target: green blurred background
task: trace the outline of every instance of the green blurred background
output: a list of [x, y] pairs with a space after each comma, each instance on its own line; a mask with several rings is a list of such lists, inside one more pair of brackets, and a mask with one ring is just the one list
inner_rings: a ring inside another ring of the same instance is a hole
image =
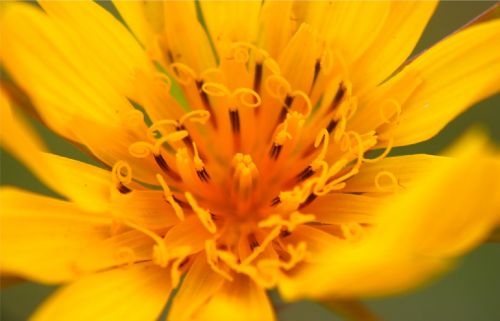
[[[500, 321], [500, 245], [486, 243], [458, 262], [456, 269], [443, 277], [410, 293], [394, 297], [368, 300], [366, 304], [385, 320], [392, 321]], [[479, 125], [487, 131], [492, 139], [498, 144], [500, 140], [500, 97], [497, 96], [482, 102], [462, 115], [446, 128], [438, 136], [427, 142], [397, 149], [393, 152], [399, 154], [414, 153], [438, 153], [473, 125]], [[447, 1], [440, 4], [437, 11], [416, 50], [418, 52], [436, 42], [483, 11], [496, 2], [476, 1]], [[38, 304], [56, 288], [29, 283], [17, 285], [8, 287], [0, 292], [1, 306], [0, 319], [4, 321], [25, 321]], [[302, 301], [294, 304], [279, 306], [278, 313], [279, 321], [328, 321], [343, 320], [315, 302]], [[9, 155], [2, 151], [1, 155], [1, 184], [18, 186], [46, 194], [53, 194]], [[90, 162], [94, 162], [73, 146], [38, 125], [38, 129], [47, 141], [51, 151]]]

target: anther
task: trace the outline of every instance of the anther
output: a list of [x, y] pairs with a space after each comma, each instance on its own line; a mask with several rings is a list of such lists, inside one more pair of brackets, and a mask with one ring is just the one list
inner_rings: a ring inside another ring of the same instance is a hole
[[291, 233], [292, 232], [288, 231], [288, 229], [282, 229], [279, 236], [282, 238], [285, 238], [291, 235]]
[[194, 156], [193, 160], [197, 175], [201, 181], [206, 182], [210, 181], [210, 175], [209, 175], [203, 162], [199, 155], [199, 153], [196, 145], [193, 141], [192, 144], [192, 148], [194, 155]]
[[344, 82], [340, 82], [339, 85], [339, 86], [330, 106], [330, 110], [333, 111], [338, 106], [345, 95], [347, 88]]
[[255, 249], [256, 248], [260, 246], [260, 245], [256, 238], [255, 234], [251, 233], [248, 236], [248, 240], [250, 248], [253, 252]]
[[319, 73], [321, 69], [321, 63], [319, 59], [318, 59], [315, 64], [314, 69], [314, 73], [312, 85], [313, 87], [319, 75]]
[[327, 128], [328, 133], [331, 134], [336, 127], [338, 123], [338, 120], [336, 120], [332, 119], [328, 125]]
[[173, 171], [167, 163], [163, 156], [160, 154], [156, 155], [154, 155], [154, 158], [157, 164], [162, 170], [162, 171], [174, 180], [176, 181], [180, 181], [181, 179], [179, 175], [174, 171]]
[[200, 170], [197, 170], [197, 174], [201, 181], [208, 182], [210, 179], [210, 177], [205, 168], [204, 167]]
[[269, 154], [271, 159], [277, 160], [281, 152], [283, 146], [275, 143], [272, 146]]
[[118, 191], [123, 194], [127, 194], [131, 192], [132, 190], [126, 186], [124, 185], [120, 182], [117, 186]]
[[308, 166], [301, 172], [297, 175], [297, 181], [300, 182], [301, 182], [307, 179], [315, 174], [315, 172], [312, 167], [313, 166]]
[[262, 63], [257, 63], [255, 67], [255, 71], [253, 87], [255, 92], [260, 93], [261, 86], [262, 70], [263, 68]]
[[231, 124], [231, 127], [234, 134], [239, 134], [240, 132], [240, 120], [239, 111], [236, 109], [229, 109], [229, 116]]
[[187, 192], [185, 192], [185, 196], [188, 202], [192, 209], [198, 217], [203, 226], [211, 233], [213, 234], [217, 231], [217, 227], [212, 219], [212, 215], [211, 214], [207, 209], [201, 208], [198, 204], [196, 200], [191, 193]]
[[272, 207], [279, 205], [281, 202], [281, 200], [279, 196], [276, 196], [276, 197], [272, 199], [271, 204]]
[[[196, 83], [197, 89], [200, 95], [203, 105], [208, 112], [212, 115], [216, 115], [214, 113], [207, 94], [203, 89], [204, 81], [202, 80], [196, 80]], [[210, 120], [214, 128], [217, 129], [217, 121], [216, 117], [210, 117]]]
[[312, 203], [317, 197], [317, 195], [313, 193], [311, 193], [304, 202], [300, 204], [299, 209], [299, 210]]
[[256, 186], [258, 181], [258, 171], [256, 166], [251, 159], [250, 155], [244, 155], [239, 153], [234, 156], [232, 161], [233, 183], [233, 189], [236, 194], [244, 199], [248, 199], [251, 193]]

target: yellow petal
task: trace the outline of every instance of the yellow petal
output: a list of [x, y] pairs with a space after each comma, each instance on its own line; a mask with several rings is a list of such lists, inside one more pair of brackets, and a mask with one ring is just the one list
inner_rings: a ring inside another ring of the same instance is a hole
[[476, 136], [470, 138], [458, 147], [453, 155], [458, 157], [455, 161], [438, 163], [411, 188], [397, 194], [376, 212], [378, 219], [373, 228], [368, 230], [364, 238], [356, 242], [339, 242], [324, 248], [323, 261], [314, 265], [304, 265], [295, 271], [279, 285], [282, 293], [288, 299], [302, 297], [351, 297], [386, 294], [404, 290], [417, 285], [440, 272], [450, 265], [452, 259], [462, 254], [486, 239], [489, 234], [500, 223], [500, 161], [484, 157], [491, 153]]
[[45, 147], [28, 125], [23, 123], [20, 119], [15, 119], [6, 98], [0, 89], [0, 111], [3, 122], [0, 132], [0, 145], [22, 162], [49, 187], [58, 193], [76, 202], [83, 208], [93, 211], [102, 211], [107, 209], [109, 205], [109, 196], [111, 177], [108, 171], [77, 161], [47, 153], [42, 153]]
[[374, 163], [366, 163], [361, 166], [359, 173], [347, 181], [345, 187], [341, 192], [370, 192], [374, 193], [379, 192], [392, 192], [408, 188], [418, 183], [418, 179], [425, 175], [435, 167], [450, 161], [448, 157], [422, 154], [416, 154], [414, 155], [388, 157]]
[[137, 70], [147, 70], [151, 67], [143, 50], [127, 29], [110, 13], [93, 1], [86, 0], [77, 2], [55, 1], [49, 1], [41, 0], [40, 4], [44, 10], [56, 23], [60, 23], [59, 32], [68, 36], [70, 40], [79, 42], [80, 50], [84, 52], [84, 57], [92, 67], [87, 73], [95, 73], [95, 78], [108, 82], [120, 93], [129, 96], [134, 92], [134, 85], [132, 81], [133, 73]]
[[154, 241], [148, 236], [141, 232], [135, 230], [131, 230], [120, 234], [111, 236], [103, 240], [96, 241], [85, 246], [79, 253], [78, 257], [74, 263], [75, 270], [83, 274], [96, 271], [101, 271], [113, 267], [125, 265], [130, 265], [136, 262], [152, 261]]
[[71, 203], [9, 188], [1, 189], [1, 221], [0, 228], [1, 250], [2, 254], [0, 263], [2, 274], [11, 274], [46, 283], [55, 283], [74, 278], [79, 274], [74, 265], [82, 250], [90, 244], [106, 239], [109, 235], [111, 218], [107, 215], [94, 214], [80, 210], [77, 206]]
[[128, 107], [124, 97], [120, 97], [103, 79], [96, 76], [96, 72], [92, 72], [92, 65], [84, 54], [90, 55], [91, 51], [76, 47], [75, 43], [64, 34], [57, 22], [51, 20], [43, 13], [32, 6], [14, 4], [7, 7], [2, 15], [1, 24], [4, 36], [2, 42], [2, 62], [15, 81], [25, 90], [32, 100], [44, 121], [56, 131], [70, 139], [74, 138], [73, 130], [68, 123], [75, 115], [98, 122], [110, 122], [116, 124], [119, 120], [116, 115], [125, 112]]
[[[378, 84], [385, 79], [401, 65], [407, 58], [413, 50], [429, 20], [434, 12], [437, 5], [437, 1], [394, 1], [390, 3], [390, 12], [381, 30], [372, 44], [363, 54], [355, 64], [353, 70], [352, 81], [362, 87]], [[362, 90], [358, 86], [357, 90]]]
[[147, 191], [135, 190], [129, 193], [114, 195], [111, 207], [113, 214], [120, 219], [128, 221], [150, 230], [161, 230], [180, 222], [170, 204], [165, 200], [163, 191]]
[[388, 2], [354, 1], [318, 2], [307, 2], [307, 15], [304, 22], [311, 24], [312, 27], [318, 30], [319, 34], [324, 36], [330, 48], [340, 53], [348, 63], [356, 60], [367, 49], [377, 36], [381, 30], [388, 15], [390, 7]]
[[165, 27], [164, 31], [167, 39], [168, 49], [174, 60], [188, 65], [191, 68], [199, 75], [204, 70], [215, 65], [215, 61], [209, 41], [205, 32], [198, 21], [194, 2], [166, 1], [164, 5]]
[[[150, 159], [139, 159], [131, 157], [128, 152], [128, 148], [133, 142], [145, 140], [147, 128], [142, 119], [143, 115], [133, 107], [127, 98], [125, 86], [111, 76], [130, 80], [131, 75], [130, 66], [122, 66], [125, 72], [113, 73], [119, 68], [111, 63], [107, 64], [113, 71], [104, 72], [100, 68], [104, 68], [102, 63], [98, 64], [93, 61], [97, 56], [95, 52], [80, 44], [81, 32], [66, 28], [60, 20], [50, 18], [41, 11], [30, 5], [12, 4], [6, 8], [1, 17], [1, 27], [4, 32], [2, 40], [2, 62], [9, 73], [20, 87], [27, 93], [45, 124], [59, 134], [73, 141], [81, 143], [86, 146], [100, 159], [110, 166], [121, 160], [127, 161], [136, 168], [136, 177], [149, 183], [157, 183], [153, 174], [144, 169], [155, 163]], [[82, 42], [90, 41], [87, 36]], [[51, 2], [50, 7], [57, 6]], [[118, 44], [123, 41], [117, 38]]]
[[375, 220], [374, 214], [377, 208], [382, 205], [382, 200], [379, 198], [361, 195], [338, 193], [323, 195], [309, 205], [301, 209], [301, 212], [314, 214], [316, 222], [331, 224], [358, 223], [366, 224], [371, 223]]
[[223, 283], [223, 277], [213, 271], [208, 265], [205, 253], [201, 253], [195, 257], [193, 264], [188, 271], [180, 289], [177, 293], [174, 299], [169, 313], [168, 320], [184, 321], [185, 320], [192, 320], [194, 312], [221, 287]]
[[250, 43], [254, 42], [258, 31], [258, 19], [262, 3], [255, 1], [201, 1], [200, 3], [203, 15], [212, 39], [216, 42], [219, 40], [227, 40], [236, 42], [240, 41]]
[[404, 69], [403, 73], [417, 73], [422, 82], [408, 100], [403, 104], [399, 125], [386, 125], [381, 130], [382, 135], [388, 137], [394, 136], [396, 146], [416, 143], [428, 139], [436, 134], [449, 122], [468, 107], [485, 98], [496, 93], [500, 90], [500, 59], [497, 54], [500, 50], [500, 18], [492, 21], [476, 25], [450, 36], [419, 56]]
[[61, 289], [48, 299], [32, 317], [32, 321], [58, 320], [63, 321], [82, 321], [86, 320], [107, 321], [138, 321], [155, 320], [160, 314], [169, 296], [171, 289], [168, 271], [148, 263], [140, 263], [129, 267], [112, 270], [88, 276]]
[[220, 321], [230, 321], [234, 320], [249, 321], [259, 320], [266, 321], [271, 321], [276, 320], [273, 309], [265, 289], [260, 287], [248, 277], [243, 275], [238, 275], [232, 282], [226, 281], [222, 286], [196, 314], [196, 320], [203, 321], [219, 320]]
[[169, 251], [173, 252], [182, 248], [189, 247], [189, 254], [198, 252], [204, 248], [206, 239], [213, 237], [207, 230], [196, 215], [190, 215], [183, 221], [171, 228], [167, 233], [164, 238], [166, 246]]

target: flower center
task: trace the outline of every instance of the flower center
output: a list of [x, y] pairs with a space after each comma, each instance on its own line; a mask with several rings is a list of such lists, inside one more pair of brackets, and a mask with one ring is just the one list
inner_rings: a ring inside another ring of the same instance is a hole
[[[356, 111], [357, 101], [352, 95], [349, 83], [339, 78], [329, 97], [314, 97], [317, 86], [326, 86], [322, 78], [322, 64], [319, 59], [314, 67], [314, 74], [309, 93], [294, 88], [280, 72], [278, 64], [261, 50], [250, 45], [235, 48], [225, 61], [232, 68], [241, 69], [242, 75], [251, 80], [252, 86], [238, 85], [238, 78], [231, 82], [224, 81], [224, 63], [217, 69], [209, 69], [199, 75], [186, 65], [179, 62], [171, 62], [172, 75], [181, 86], [190, 105], [195, 109], [187, 113], [178, 112], [179, 117], [175, 119], [156, 119], [148, 129], [144, 140], [130, 145], [129, 152], [133, 157], [153, 160], [158, 184], [162, 188], [165, 200], [170, 204], [180, 221], [195, 219], [204, 229], [203, 248], [211, 269], [231, 280], [233, 273], [246, 273], [263, 286], [272, 287], [280, 273], [291, 268], [307, 257], [307, 243], [293, 237], [296, 227], [306, 224], [317, 223], [314, 216], [303, 211], [322, 195], [343, 189], [347, 180], [357, 174], [364, 159], [364, 153], [378, 143], [375, 131], [362, 135], [347, 128], [347, 122]], [[195, 245], [189, 244], [172, 254], [168, 242], [169, 230], [152, 236], [157, 243], [155, 252], [157, 264], [164, 265], [170, 264], [177, 274], [185, 267]], [[117, 190], [124, 194], [132, 192], [132, 170], [128, 164], [121, 162], [115, 165], [113, 172]], [[358, 225], [337, 227], [346, 238], [357, 231]], [[388, 119], [393, 109], [384, 108], [383, 119]]]

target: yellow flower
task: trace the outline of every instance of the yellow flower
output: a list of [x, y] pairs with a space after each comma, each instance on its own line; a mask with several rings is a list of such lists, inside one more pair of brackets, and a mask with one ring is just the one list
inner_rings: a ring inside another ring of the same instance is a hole
[[[68, 283], [39, 309], [32, 320], [156, 320], [174, 288], [179, 288], [173, 300], [168, 320], [274, 320], [274, 313], [265, 290], [277, 287], [285, 299], [312, 298], [349, 298], [390, 293], [410, 288], [449, 266], [451, 260], [482, 241], [499, 222], [500, 178], [498, 157], [474, 136], [459, 146], [456, 159], [427, 155], [386, 157], [393, 146], [413, 144], [432, 137], [466, 107], [500, 90], [500, 19], [473, 25], [442, 41], [400, 69], [417, 42], [437, 4], [430, 1], [406, 2], [118, 2], [114, 4], [124, 24], [96, 3], [40, 1], [41, 8], [26, 4], [3, 4], [1, 62], [9, 76], [1, 92], [2, 146], [16, 156], [65, 201], [11, 188], [1, 189], [1, 273], [51, 284]], [[104, 169], [49, 153], [10, 107], [14, 103], [35, 113], [52, 131], [82, 147], [102, 163]], [[377, 158], [367, 158], [368, 150], [383, 149]]]

